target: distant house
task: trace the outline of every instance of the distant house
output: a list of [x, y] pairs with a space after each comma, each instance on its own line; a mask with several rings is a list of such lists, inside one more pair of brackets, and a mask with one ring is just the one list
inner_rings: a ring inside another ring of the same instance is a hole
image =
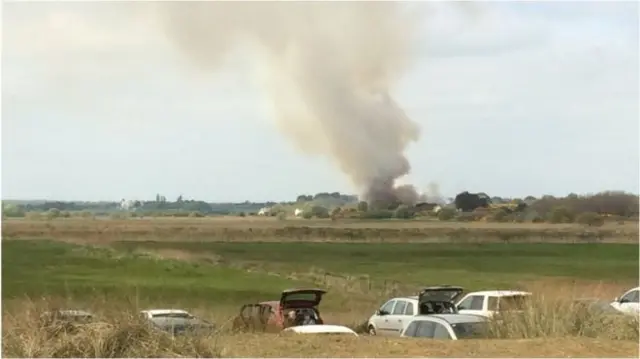
[[296, 208], [294, 212], [294, 215], [297, 217], [299, 217], [303, 215], [304, 211], [302, 209]]
[[123, 210], [128, 211], [135, 208], [135, 202], [137, 201], [122, 199], [120, 203], [120, 209]]

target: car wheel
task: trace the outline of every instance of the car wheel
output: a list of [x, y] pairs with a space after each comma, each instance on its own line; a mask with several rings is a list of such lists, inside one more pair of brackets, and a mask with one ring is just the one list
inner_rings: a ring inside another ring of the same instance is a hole
[[369, 326], [368, 329], [368, 334], [374, 336], [376, 335], [376, 332], [374, 327], [373, 326]]

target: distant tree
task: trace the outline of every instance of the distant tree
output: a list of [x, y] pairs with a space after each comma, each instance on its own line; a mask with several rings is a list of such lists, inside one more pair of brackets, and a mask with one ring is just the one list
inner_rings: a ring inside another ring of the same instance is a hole
[[360, 201], [357, 206], [358, 211], [361, 212], [367, 212], [368, 210], [368, 203], [364, 201]]
[[309, 195], [299, 195], [296, 200], [297, 204], [298, 203], [308, 202], [313, 200], [313, 196]]
[[490, 201], [489, 197], [484, 194], [474, 194], [464, 191], [456, 196], [454, 201], [456, 208], [461, 210], [465, 212], [469, 212], [479, 207], [489, 207]]
[[340, 199], [341, 195], [339, 192], [332, 192], [330, 195], [330, 197], [337, 199]]
[[525, 201], [529, 202], [531, 201], [535, 201], [536, 199], [536, 197], [530, 195], [526, 197], [525, 196]]
[[311, 208], [311, 211], [314, 216], [318, 218], [326, 218], [330, 217], [328, 209], [325, 207], [316, 205]]
[[179, 195], [176, 200], [177, 203], [182, 203], [183, 201], [183, 196], [181, 195]]
[[2, 216], [5, 217], [24, 217], [25, 213], [24, 209], [20, 206], [13, 204], [3, 204], [2, 212]]

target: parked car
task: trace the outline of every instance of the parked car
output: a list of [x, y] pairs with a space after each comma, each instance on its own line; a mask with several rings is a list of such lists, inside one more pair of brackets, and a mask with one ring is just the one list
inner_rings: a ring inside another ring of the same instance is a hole
[[94, 315], [89, 312], [81, 310], [56, 310], [43, 313], [40, 317], [40, 319], [45, 325], [49, 325], [55, 322], [60, 322], [77, 324], [81, 324], [88, 323], [94, 320]]
[[148, 319], [152, 326], [157, 329], [167, 332], [175, 336], [189, 334], [207, 334], [212, 333], [215, 329], [215, 325], [207, 321], [194, 317], [186, 318], [188, 317], [164, 317], [160, 316]]
[[619, 297], [614, 298], [613, 302], [610, 303], [612, 307], [621, 312], [625, 314], [632, 315], [636, 315], [636, 316], [640, 314], [640, 287], [636, 287], [627, 291]]
[[233, 326], [235, 330], [258, 330], [262, 331], [268, 329], [281, 330], [289, 327], [307, 325], [324, 324], [318, 308], [323, 296], [327, 292], [321, 289], [313, 288], [309, 289], [291, 289], [283, 291], [279, 300], [275, 301], [267, 301], [254, 304], [246, 304], [241, 307], [240, 313], [234, 320]]
[[140, 312], [143, 318], [147, 319], [160, 318], [187, 318], [185, 319], [196, 318], [186, 310], [178, 309], [147, 309], [149, 310], [144, 310]]
[[486, 317], [466, 314], [434, 314], [428, 315], [415, 316], [402, 331], [401, 336], [406, 337], [428, 338], [432, 339], [453, 340], [479, 338], [488, 338], [489, 329]]
[[467, 293], [456, 305], [458, 313], [463, 314], [471, 314], [484, 316], [489, 318], [493, 316], [498, 312], [522, 310], [527, 304], [531, 295], [531, 292], [508, 290], [494, 290], [490, 291], [483, 291]]
[[322, 324], [320, 325], [306, 325], [289, 327], [283, 330], [283, 332], [290, 332], [302, 334], [327, 334], [336, 335], [345, 334], [349, 335], [358, 336], [358, 334], [351, 329], [347, 327], [338, 325], [330, 325]]
[[593, 315], [622, 315], [622, 313], [612, 306], [609, 302], [601, 300], [597, 298], [579, 298], [572, 301], [577, 313], [581, 312], [586, 313]]
[[451, 314], [456, 313], [455, 300], [463, 293], [463, 288], [455, 286], [435, 286], [424, 288], [417, 296], [401, 297], [393, 298], [381, 306], [369, 319], [367, 325], [368, 331], [370, 335], [383, 335], [398, 336], [409, 320], [416, 315], [426, 315], [447, 313]]

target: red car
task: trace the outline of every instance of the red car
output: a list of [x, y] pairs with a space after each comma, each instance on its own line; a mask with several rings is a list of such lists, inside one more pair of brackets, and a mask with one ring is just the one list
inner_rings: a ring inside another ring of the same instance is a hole
[[269, 330], [267, 329], [280, 330], [293, 326], [313, 324], [324, 324], [319, 312], [318, 306], [323, 296], [327, 292], [321, 289], [314, 288], [312, 289], [291, 289], [283, 291], [279, 301], [266, 301], [254, 304], [247, 304], [242, 307], [240, 311], [240, 315], [234, 320], [234, 328], [238, 330], [242, 329], [247, 330]]

